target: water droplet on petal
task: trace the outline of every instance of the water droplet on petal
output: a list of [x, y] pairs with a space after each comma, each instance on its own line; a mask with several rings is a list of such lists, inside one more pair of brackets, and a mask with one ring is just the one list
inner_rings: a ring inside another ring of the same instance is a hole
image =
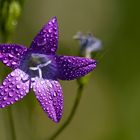
[[5, 88], [4, 91], [7, 92], [8, 90], [8, 88]]
[[52, 100], [52, 98], [53, 97], [49, 96], [49, 99]]
[[10, 105], [10, 102], [6, 102], [7, 105]]
[[11, 105], [12, 104], [15, 102], [11, 101]]
[[9, 95], [11, 97], [13, 97], [14, 93], [13, 92], [9, 92], [8, 96]]
[[15, 97], [15, 101], [18, 101], [18, 97]]
[[55, 91], [53, 95], [55, 98], [57, 95], [57, 93]]
[[19, 95], [17, 96], [20, 98], [23, 96]]
[[52, 23], [55, 23], [56, 21], [55, 17], [53, 20], [52, 18]]
[[28, 87], [25, 91], [27, 94], [29, 91]]
[[4, 92], [1, 92], [0, 95], [3, 96], [4, 94]]
[[13, 71], [11, 74], [12, 77], [16, 75], [15, 74]]
[[3, 63], [6, 64], [8, 63], [8, 60], [3, 60]]
[[5, 106], [5, 104], [2, 104], [1, 107], [4, 108]]
[[37, 45], [40, 46], [42, 46], [46, 44], [46, 38], [42, 36], [43, 37], [39, 37], [37, 41]]
[[5, 86], [7, 84], [4, 80], [3, 85]]
[[3, 100], [7, 100], [7, 99], [6, 95], [3, 99]]
[[21, 90], [20, 95], [24, 95], [24, 92], [22, 91]]
[[20, 85], [16, 85], [16, 88], [19, 89], [20, 89]]
[[51, 51], [54, 52], [55, 52], [55, 48], [51, 48]]
[[15, 57], [13, 55], [9, 54], [7, 55], [11, 58]]
[[12, 62], [12, 65], [16, 65], [17, 63], [16, 62]]
[[43, 79], [41, 82], [42, 86], [45, 82]]
[[49, 107], [47, 107], [46, 110], [49, 111]]
[[51, 27], [48, 31], [50, 34], [52, 32], [52, 28]]

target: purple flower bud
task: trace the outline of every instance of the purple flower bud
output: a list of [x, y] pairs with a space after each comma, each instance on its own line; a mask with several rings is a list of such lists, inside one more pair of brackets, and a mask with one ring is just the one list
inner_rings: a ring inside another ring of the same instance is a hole
[[76, 32], [78, 33], [73, 37], [74, 39], [79, 41], [80, 45], [80, 55], [84, 56], [88, 58], [91, 58], [91, 53], [94, 52], [100, 51], [102, 48], [102, 44], [100, 40], [96, 38], [90, 33], [86, 34], [88, 35], [84, 35], [80, 32]]

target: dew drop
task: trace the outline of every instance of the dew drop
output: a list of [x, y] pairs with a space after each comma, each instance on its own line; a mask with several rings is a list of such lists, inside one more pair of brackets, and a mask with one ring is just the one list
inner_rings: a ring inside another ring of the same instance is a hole
[[3, 63], [6, 64], [8, 63], [8, 60], [3, 60]]
[[11, 75], [12, 77], [15, 76], [14, 72], [12, 72]]
[[13, 97], [14, 93], [13, 92], [9, 92], [8, 96], [9, 95], [11, 97]]
[[15, 101], [18, 101], [18, 97], [15, 97]]
[[22, 91], [21, 90], [20, 95], [24, 95], [24, 92]]
[[3, 99], [3, 100], [7, 100], [7, 99], [6, 95]]
[[20, 89], [20, 85], [16, 85], [16, 88], [19, 89]]
[[57, 93], [55, 91], [53, 95], [55, 98], [57, 95]]
[[2, 104], [1, 107], [4, 108], [5, 106], [5, 104]]
[[12, 65], [16, 65], [17, 63], [16, 62], [12, 62]]
[[55, 52], [55, 48], [51, 48], [51, 51], [54, 52]]
[[4, 86], [7, 84], [4, 80], [3, 85]]
[[25, 92], [28, 93], [29, 91], [29, 89], [26, 89]]
[[41, 93], [41, 90], [39, 88], [38, 92]]
[[15, 102], [11, 101], [11, 105], [12, 104]]
[[40, 96], [36, 95], [36, 98], [39, 99], [39, 97]]
[[7, 105], [10, 105], [10, 102], [6, 102]]
[[49, 96], [49, 99], [52, 100], [52, 98], [53, 97]]
[[7, 55], [11, 58], [15, 57], [13, 55], [9, 54]]
[[52, 25], [51, 21], [50, 23], [49, 21], [48, 25]]
[[41, 82], [42, 86], [45, 82], [43, 79]]
[[48, 103], [51, 104], [51, 101], [49, 99]]
[[4, 92], [1, 92], [0, 95], [3, 96], [4, 94]]
[[52, 23], [55, 23], [56, 21], [55, 17], [52, 21]]
[[49, 38], [49, 34], [46, 34], [47, 38]]
[[47, 107], [46, 110], [49, 111], [49, 107]]
[[8, 90], [8, 88], [5, 88], [4, 91], [7, 92]]
[[52, 31], [51, 27], [48, 31], [50, 34]]
[[20, 98], [22, 98], [22, 96], [20, 95], [17, 96]]
[[40, 46], [47, 44], [46, 43], [46, 38], [45, 37], [41, 37], [37, 40], [37, 44]]
[[51, 88], [52, 88], [52, 84], [48, 82], [48, 86]]

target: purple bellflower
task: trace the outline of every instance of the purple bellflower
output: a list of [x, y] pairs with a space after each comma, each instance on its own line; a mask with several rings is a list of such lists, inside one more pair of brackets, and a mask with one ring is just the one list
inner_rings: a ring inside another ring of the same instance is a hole
[[56, 52], [58, 44], [58, 29], [57, 20], [55, 16], [44, 26], [31, 43], [30, 48], [25, 47], [21, 45], [15, 44], [0, 44], [0, 60], [7, 66], [13, 69], [13, 70], [5, 79], [0, 87], [0, 108], [3, 108], [18, 101], [24, 97], [32, 88], [35, 93], [35, 95], [45, 113], [47, 113], [48, 117], [55, 122], [59, 122], [62, 116], [63, 110], [63, 96], [61, 87], [58, 80], [72, 80], [78, 78], [87, 74], [96, 67], [96, 61], [92, 59], [72, 56], [61, 56], [56, 55]]

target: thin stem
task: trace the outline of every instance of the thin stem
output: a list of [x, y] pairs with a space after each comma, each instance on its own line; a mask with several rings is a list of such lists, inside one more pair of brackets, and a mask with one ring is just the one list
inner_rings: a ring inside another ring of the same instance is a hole
[[12, 112], [12, 107], [9, 107], [8, 114], [10, 123], [11, 135], [11, 140], [16, 140], [16, 134], [15, 130], [13, 117]]
[[59, 136], [61, 132], [62, 134], [62, 130], [63, 132], [65, 128], [66, 130], [66, 128], [72, 120], [76, 112], [81, 99], [83, 91], [83, 87], [85, 87], [83, 85], [79, 85], [76, 97], [74, 104], [70, 113], [70, 114], [67, 119], [61, 127], [47, 140], [55, 140], [56, 138], [57, 136], [58, 138], [58, 134]]

